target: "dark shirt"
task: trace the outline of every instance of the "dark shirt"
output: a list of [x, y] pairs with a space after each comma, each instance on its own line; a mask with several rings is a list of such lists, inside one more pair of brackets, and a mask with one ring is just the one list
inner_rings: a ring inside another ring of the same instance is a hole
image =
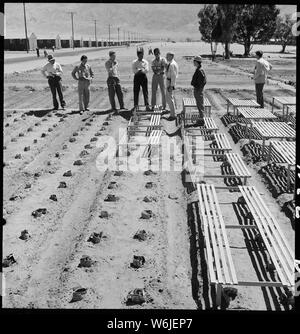
[[206, 76], [204, 70], [198, 67], [199, 68], [196, 68], [195, 72], [192, 79], [191, 84], [193, 86], [196, 88], [204, 88], [204, 87], [206, 83]]

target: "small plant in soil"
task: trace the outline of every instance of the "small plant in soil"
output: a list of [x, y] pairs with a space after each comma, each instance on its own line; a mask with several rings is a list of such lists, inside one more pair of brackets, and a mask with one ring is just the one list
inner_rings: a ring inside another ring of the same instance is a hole
[[83, 162], [80, 160], [76, 160], [73, 164], [73, 165], [78, 166], [83, 165]]
[[93, 142], [97, 141], [99, 139], [95, 137], [92, 137], [90, 141]]
[[82, 151], [81, 151], [79, 155], [81, 158], [89, 154], [89, 152], [85, 150], [84, 150]]
[[146, 240], [148, 236], [146, 231], [144, 230], [141, 230], [137, 231], [133, 238], [138, 240], [140, 241], [144, 241]]
[[57, 201], [57, 196], [55, 194], [51, 194], [53, 195], [50, 195], [49, 199], [55, 201]]
[[153, 183], [151, 182], [147, 182], [145, 186], [148, 190], [149, 189], [153, 188]]
[[102, 236], [103, 232], [98, 233], [94, 232], [94, 234], [93, 232], [87, 241], [90, 242], [94, 243], [92, 244], [96, 244], [100, 243]]
[[131, 264], [129, 265], [133, 268], [140, 268], [144, 265], [145, 261], [145, 260], [144, 256], [138, 256], [134, 255], [133, 258], [133, 260]]
[[43, 138], [46, 137], [46, 133], [42, 133], [41, 137]]
[[71, 177], [72, 175], [72, 174], [71, 170], [66, 171], [63, 175], [65, 177]]
[[143, 289], [134, 289], [128, 293], [126, 301], [126, 305], [140, 305], [144, 303], [145, 303], [145, 294]]
[[41, 216], [46, 214], [47, 213], [47, 209], [45, 208], [40, 208], [32, 212], [32, 216], [35, 218], [41, 217]]
[[86, 255], [83, 255], [78, 266], [79, 267], [83, 267], [88, 268], [92, 266], [97, 262], [95, 261], [94, 261], [91, 259], [92, 258]]
[[72, 137], [72, 138], [69, 139], [69, 143], [70, 141], [71, 143], [76, 141], [76, 139]]
[[114, 195], [111, 194], [107, 195], [107, 196], [104, 200], [104, 201], [109, 202], [115, 202], [119, 200], [119, 197], [118, 197]]
[[27, 230], [23, 230], [21, 233], [20, 237], [19, 238], [19, 239], [27, 241], [31, 236], [29, 234]]
[[9, 267], [13, 265], [15, 262], [16, 264], [16, 261], [13, 255], [14, 254], [9, 254], [3, 261], [2, 266], [5, 267]]
[[19, 133], [18, 137], [19, 136], [20, 137], [24, 137], [24, 133]]
[[66, 182], [62, 181], [61, 183], [60, 181], [58, 188], [67, 188]]
[[72, 298], [70, 302], [71, 303], [76, 302], [82, 300], [84, 296], [87, 292], [87, 289], [85, 288], [80, 287], [78, 288], [74, 288], [73, 291], [74, 289], [73, 293]]
[[22, 158], [21, 154], [16, 154], [15, 159], [21, 159]]
[[153, 217], [153, 214], [151, 210], [144, 210], [143, 212], [142, 210], [141, 217], [139, 218], [144, 219], [149, 219]]
[[92, 146], [89, 144], [88, 144], [83, 147], [86, 149], [92, 149]]
[[101, 211], [100, 215], [98, 216], [101, 218], [109, 218], [109, 215], [107, 211]]
[[30, 151], [30, 146], [26, 146], [24, 149], [25, 153], [27, 151]]

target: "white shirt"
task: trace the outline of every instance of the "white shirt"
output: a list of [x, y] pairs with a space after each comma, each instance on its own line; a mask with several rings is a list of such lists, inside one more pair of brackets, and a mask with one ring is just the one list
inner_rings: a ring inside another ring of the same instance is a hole
[[148, 73], [149, 69], [149, 64], [147, 60], [143, 59], [141, 60], [143, 61], [140, 61], [137, 59], [133, 61], [132, 66], [133, 73], [136, 74], [140, 69], [144, 70], [144, 73]]
[[272, 65], [267, 61], [261, 57], [261, 58], [257, 60], [254, 71], [254, 77], [255, 83], [265, 83], [266, 81], [268, 72], [272, 69]]
[[[63, 72], [60, 64], [56, 62], [53, 64], [49, 62], [42, 68], [41, 73], [46, 77], [50, 75], [51, 76], [55, 75], [60, 76], [64, 73]], [[46, 73], [47, 71], [47, 75]]]
[[167, 66], [166, 76], [167, 78], [167, 86], [173, 86], [174, 88], [176, 81], [177, 76], [178, 78], [178, 65], [175, 61], [174, 58]]

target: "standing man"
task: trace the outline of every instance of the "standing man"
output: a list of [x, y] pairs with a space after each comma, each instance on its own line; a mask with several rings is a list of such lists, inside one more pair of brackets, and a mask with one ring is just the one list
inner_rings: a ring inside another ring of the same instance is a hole
[[82, 115], [84, 111], [89, 111], [88, 106], [89, 106], [90, 96], [90, 84], [94, 76], [93, 72], [90, 65], [86, 63], [88, 58], [85, 54], [81, 58], [81, 63], [74, 68], [71, 74], [74, 79], [78, 81], [79, 106], [80, 114], [81, 115]]
[[121, 87], [120, 82], [118, 71], [118, 63], [116, 60], [116, 55], [115, 51], [109, 51], [109, 59], [106, 61], [105, 66], [108, 73], [107, 83], [108, 87], [109, 98], [111, 106], [111, 111], [115, 112], [117, 111], [115, 101], [115, 94], [116, 94], [119, 102], [120, 108], [121, 109], [125, 109], [124, 106], [123, 95]]
[[146, 73], [148, 73], [149, 69], [149, 65], [147, 60], [143, 59], [144, 51], [142, 47], [137, 50], [137, 54], [138, 58], [132, 62], [132, 69], [134, 74], [134, 110], [136, 111], [138, 107], [138, 104], [140, 87], [141, 85], [143, 91], [144, 101], [146, 108], [147, 111], [151, 111], [148, 100], [148, 81]]
[[62, 109], [64, 109], [66, 104], [63, 98], [61, 79], [63, 72], [60, 64], [56, 62], [52, 55], [48, 55], [48, 63], [43, 67], [41, 71], [44, 77], [48, 78], [48, 83], [50, 87], [53, 99], [53, 110], [58, 110], [59, 105], [57, 100], [56, 97], [56, 91], [58, 94], [59, 98]]
[[162, 106], [165, 111], [166, 107], [166, 102], [164, 78], [164, 72], [167, 65], [167, 62], [165, 58], [161, 57], [160, 56], [160, 52], [159, 48], [155, 48], [154, 51], [155, 58], [152, 62], [153, 77], [152, 78], [152, 97], [151, 101], [152, 111], [156, 103], [156, 97], [158, 86], [159, 85], [161, 91], [162, 101]]
[[55, 50], [55, 46], [53, 44], [52, 48], [53, 54]]
[[191, 84], [194, 88], [194, 95], [199, 113], [199, 118], [200, 118], [196, 124], [200, 126], [204, 126], [204, 119], [203, 121], [204, 113], [204, 98], [203, 93], [204, 87], [206, 83], [206, 76], [204, 70], [201, 68], [202, 64], [202, 60], [201, 56], [196, 56], [193, 61], [194, 65], [196, 68], [195, 72], [192, 78]]
[[44, 57], [46, 58], [48, 55], [48, 53], [46, 49], [46, 45], [44, 48]]
[[175, 90], [176, 81], [178, 74], [178, 66], [174, 59], [174, 53], [170, 52], [169, 51], [166, 55], [167, 62], [168, 62], [167, 66], [166, 75], [166, 102], [168, 103], [170, 110], [170, 115], [169, 120], [174, 120], [175, 118], [175, 104], [173, 91]]
[[39, 59], [40, 55], [40, 52], [38, 46], [36, 49], [37, 56]]
[[272, 69], [272, 65], [267, 61], [263, 58], [263, 52], [261, 51], [256, 51], [256, 57], [257, 59], [256, 64], [254, 70], [254, 77], [256, 92], [257, 99], [257, 103], [260, 104], [261, 108], [265, 108], [264, 107], [263, 88], [266, 81], [268, 72]]

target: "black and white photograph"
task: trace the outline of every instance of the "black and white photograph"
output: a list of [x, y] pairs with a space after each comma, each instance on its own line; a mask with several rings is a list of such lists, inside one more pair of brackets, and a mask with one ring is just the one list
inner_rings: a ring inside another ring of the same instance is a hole
[[[297, 200], [300, 174], [296, 159], [296, 66], [299, 17], [296, 4], [228, 3], [48, 3], [15, 2], [4, 3], [2, 16], [3, 30], [3, 196], [2, 245], [2, 309], [61, 310], [116, 310], [139, 311], [160, 310], [217, 312], [266, 312], [294, 313], [300, 279], [300, 264], [296, 255], [296, 224], [299, 214]], [[158, 318], [147, 326], [160, 329], [189, 328], [189, 319], [164, 322]], [[106, 327], [143, 333], [143, 323], [125, 323], [113, 318]]]

